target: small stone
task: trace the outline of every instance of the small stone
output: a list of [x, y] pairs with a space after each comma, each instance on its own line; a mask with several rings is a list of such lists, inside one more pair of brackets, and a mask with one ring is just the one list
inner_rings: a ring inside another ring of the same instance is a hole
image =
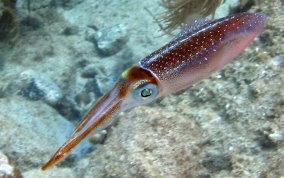
[[24, 30], [35, 30], [39, 29], [42, 25], [42, 23], [38, 18], [30, 16], [28, 16], [24, 18], [21, 22], [22, 26], [26, 29]]
[[0, 164], [8, 164], [9, 162], [8, 157], [2, 153], [0, 151]]
[[230, 14], [230, 10], [239, 6], [240, 5], [240, 1], [238, 0], [229, 0], [231, 1], [226, 1], [219, 6], [216, 10], [214, 17], [217, 18], [225, 17], [226, 16]]
[[38, 73], [32, 70], [28, 70], [23, 72], [20, 74], [20, 79], [23, 84], [22, 94], [28, 98], [32, 100], [38, 100], [42, 98], [49, 104], [51, 105], [55, 105], [63, 96], [62, 97], [62, 92], [60, 88], [46, 75], [42, 73]]
[[75, 100], [77, 104], [77, 105], [82, 106], [89, 104], [91, 102], [91, 98], [89, 94], [84, 92], [80, 92], [82, 93], [78, 93], [75, 97]]
[[264, 149], [274, 149], [278, 146], [277, 145], [268, 135], [262, 135], [258, 137], [257, 136], [256, 140], [261, 148]]
[[100, 60], [96, 65], [96, 70], [97, 74], [95, 78], [99, 91], [98, 93], [105, 93], [112, 88], [115, 83], [120, 77], [121, 73], [126, 69], [132, 65], [131, 61], [129, 59], [133, 58], [132, 57], [132, 53], [130, 49], [124, 48], [118, 55], [107, 57], [104, 58], [104, 60]]
[[121, 24], [109, 28], [101, 29], [96, 32], [94, 36], [96, 47], [99, 53], [100, 53], [105, 56], [110, 56], [115, 54], [121, 50], [125, 45], [127, 43], [128, 39], [127, 33], [126, 26], [125, 26]]
[[89, 79], [85, 86], [84, 89], [85, 87], [86, 92], [90, 92], [95, 94], [96, 98], [98, 98], [102, 96], [103, 94], [100, 89], [97, 83], [97, 80], [93, 79], [90, 80]]
[[199, 175], [195, 178], [211, 178], [210, 174], [201, 174], [203, 175]]
[[51, 6], [60, 7], [67, 8], [71, 8], [77, 5], [83, 1], [84, 0], [65, 0], [61, 1], [55, 0], [51, 0], [50, 6], [51, 4]]
[[90, 142], [94, 144], [103, 144], [105, 142], [107, 135], [107, 131], [105, 130], [101, 130], [103, 131], [99, 131], [99, 132], [94, 134], [94, 135], [90, 137]]
[[8, 160], [7, 156], [0, 152], [0, 178], [22, 178], [22, 176], [20, 171], [9, 164], [9, 160]]
[[[13, 94], [13, 96], [0, 99], [0, 139], [1, 137], [0, 147], [7, 156], [20, 166], [21, 170], [27, 170], [31, 168], [31, 165], [38, 166], [43, 164], [46, 160], [50, 158], [50, 153], [54, 152], [56, 148], [60, 146], [69, 138], [75, 127], [72, 123], [64, 118], [56, 111], [52, 107], [41, 101], [34, 102]], [[74, 157], [85, 153], [92, 149], [92, 145], [85, 139], [72, 153]]]
[[269, 138], [273, 141], [276, 142], [284, 141], [284, 132], [274, 132], [276, 133], [269, 134]]
[[55, 167], [47, 171], [43, 171], [39, 169], [32, 169], [22, 173], [25, 178], [67, 178], [65, 177], [72, 178], [82, 177], [75, 174], [78, 172], [73, 169], [69, 168], [64, 168], [60, 167], [60, 168]]
[[2, 70], [3, 69], [5, 64], [5, 60], [2, 58], [0, 58], [0, 70]]
[[210, 172], [218, 172], [222, 170], [226, 170], [230, 171], [232, 170], [232, 166], [231, 157], [229, 155], [223, 154], [212, 154], [208, 155], [208, 158], [202, 161], [202, 165], [207, 168]]
[[62, 32], [63, 35], [68, 36], [74, 35], [78, 33], [78, 29], [77, 28], [72, 26], [73, 27], [66, 27]]
[[93, 63], [93, 65], [89, 65], [84, 68], [82, 72], [81, 76], [85, 78], [94, 78], [97, 73], [96, 71], [96, 67]]
[[8, 164], [1, 164], [0, 167], [0, 174], [1, 172], [0, 176], [2, 174], [1, 178], [3, 176], [4, 177], [5, 176], [9, 176], [13, 174], [13, 167]]
[[273, 56], [272, 63], [275, 67], [276, 67], [280, 68], [284, 66], [284, 56], [283, 55], [279, 55], [274, 57]]

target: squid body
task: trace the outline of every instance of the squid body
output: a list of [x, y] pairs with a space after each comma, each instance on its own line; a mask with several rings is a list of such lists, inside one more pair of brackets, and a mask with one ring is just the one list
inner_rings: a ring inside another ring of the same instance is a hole
[[64, 158], [85, 138], [93, 132], [109, 125], [114, 117], [119, 113], [135, 106], [151, 102], [158, 98], [188, 87], [207, 77], [212, 73], [218, 70], [231, 61], [262, 31], [266, 17], [262, 14], [258, 13], [241, 13], [218, 19], [196, 24], [188, 29], [183, 31], [176, 37], [166, 45], [144, 58], [137, 64], [123, 72], [120, 79], [111, 90], [107, 93], [90, 109], [69, 139], [42, 168], [44, 170], [50, 168]]

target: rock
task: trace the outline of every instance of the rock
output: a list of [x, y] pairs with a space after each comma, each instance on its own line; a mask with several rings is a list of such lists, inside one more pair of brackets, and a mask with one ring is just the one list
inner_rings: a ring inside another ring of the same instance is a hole
[[271, 61], [273, 65], [277, 68], [280, 68], [284, 66], [284, 56], [283, 55], [280, 55], [273, 57], [272, 61]]
[[0, 70], [2, 70], [4, 68], [5, 62], [3, 58], [1, 56], [0, 59]]
[[84, 78], [82, 77], [80, 72], [77, 72], [74, 80], [72, 83], [69, 87], [69, 89], [70, 89], [66, 95], [55, 107], [60, 113], [70, 120], [75, 120], [79, 121], [87, 111], [92, 105], [93, 103], [97, 98], [97, 91], [99, 90], [96, 83], [95, 79]]
[[70, 8], [74, 6], [75, 6], [83, 1], [84, 0], [65, 0], [61, 1], [51, 0], [47, 0], [43, 1], [39, 0], [28, 0], [30, 1], [22, 0], [17, 0], [17, 8], [20, 9], [38, 10], [39, 9], [49, 7], [57, 7]]
[[[133, 57], [132, 51], [128, 48], [124, 48], [123, 50], [112, 56], [102, 58], [95, 58], [91, 61], [82, 61], [78, 63], [76, 67], [77, 71], [69, 86], [68, 85], [69, 90], [62, 100], [56, 106], [57, 110], [62, 114], [72, 120], [77, 119], [82, 117], [96, 101], [99, 98], [113, 87], [115, 83], [120, 77], [121, 73], [125, 70], [131, 65], [132, 65], [131, 61]], [[79, 116], [76, 114], [71, 113], [80, 113]]]
[[22, 178], [22, 175], [20, 171], [9, 164], [9, 160], [8, 160], [7, 156], [6, 156], [2, 153], [0, 151], [0, 178]]
[[105, 93], [112, 88], [115, 83], [120, 77], [121, 73], [128, 68], [131, 64], [132, 52], [128, 49], [124, 49], [117, 55], [104, 58], [104, 60], [99, 61], [96, 65], [96, 70], [97, 74], [95, 78], [97, 84], [100, 91], [99, 92], [103, 94]]
[[91, 65], [86, 66], [83, 70], [81, 74], [82, 77], [87, 78], [94, 78], [97, 73], [96, 70], [96, 66], [95, 64], [91, 64]]
[[83, 1], [84, 0], [66, 0], [60, 1], [56, 0], [52, 0], [50, 5], [53, 6], [68, 8], [71, 8], [77, 5]]
[[68, 36], [74, 35], [78, 34], [78, 29], [74, 26], [69, 26], [65, 28], [62, 32], [63, 35]]
[[0, 42], [7, 42], [14, 43], [18, 37], [19, 35], [19, 24], [17, 20], [16, 9], [15, 10], [16, 5], [16, 1], [13, 1], [10, 0], [6, 1], [0, 1]]
[[30, 1], [30, 0], [29, 1], [23, 0], [17, 0], [17, 9], [19, 9], [19, 10], [23, 9], [28, 10], [26, 9], [35, 10], [42, 8], [48, 7], [50, 4], [52, 0], [47, 0], [43, 1], [39, 0], [34, 0]]
[[32, 70], [28, 70], [23, 72], [20, 74], [20, 80], [22, 81], [23, 85], [23, 92], [22, 92], [24, 96], [32, 100], [38, 100], [42, 98], [47, 103], [51, 105], [55, 105], [62, 97], [62, 92], [60, 88], [46, 75], [42, 73], [38, 73]]
[[85, 91], [89, 93], [90, 92], [95, 94], [96, 98], [98, 98], [102, 96], [103, 94], [100, 89], [100, 88], [97, 83], [97, 80], [95, 79], [89, 79], [86, 84], [84, 88], [85, 88]]
[[276, 149], [281, 140], [281, 132], [278, 132], [272, 128], [267, 124], [265, 125], [264, 125], [256, 131], [257, 135], [255, 139], [256, 143], [257, 142], [261, 149], [267, 150], [268, 149]]
[[269, 134], [269, 137], [272, 141], [277, 142], [283, 142], [284, 140], [284, 131], [280, 131], [273, 133]]
[[[0, 99], [0, 147], [11, 159], [11, 161], [17, 165], [20, 169], [24, 169], [34, 167], [38, 168], [51, 157], [54, 152], [67, 140], [74, 129], [74, 125], [59, 115], [56, 111], [46, 104], [40, 101], [30, 101], [18, 96], [13, 96]], [[84, 142], [81, 147], [75, 150], [75, 155], [85, 151], [91, 148], [90, 144], [88, 142]]]
[[276, 149], [277, 147], [277, 143], [272, 140], [271, 137], [270, 137], [267, 135], [261, 135], [259, 136], [255, 139], [258, 143], [261, 148], [264, 149]]
[[20, 28], [26, 28], [21, 30], [27, 31], [30, 30], [36, 30], [43, 26], [43, 25], [39, 18], [38, 17], [30, 16], [32, 15], [25, 17], [21, 22], [22, 27]]
[[211, 178], [210, 174], [204, 174], [196, 176], [196, 178]]
[[[122, 174], [126, 177], [192, 177], [192, 175], [196, 175], [195, 170], [199, 162], [197, 157], [199, 156], [198, 142], [202, 140], [199, 128], [188, 116], [182, 115], [177, 112], [173, 112], [160, 109], [142, 106], [135, 108], [130, 112], [122, 115], [123, 119], [120, 119], [117, 128], [114, 127], [111, 133], [101, 149], [90, 156], [90, 163], [82, 169], [85, 177], [91, 176], [95, 172], [99, 172], [104, 175], [97, 177], [121, 177]], [[103, 172], [100, 168], [103, 167]]]
[[206, 159], [202, 161], [202, 165], [207, 168], [210, 172], [218, 172], [222, 170], [226, 170], [231, 171], [233, 169], [232, 164], [232, 162], [230, 156], [226, 154], [220, 153], [216, 154], [210, 154], [206, 155]]
[[105, 56], [110, 56], [115, 54], [123, 48], [127, 42], [128, 41], [127, 30], [126, 26], [125, 26], [121, 24], [119, 25], [118, 25], [108, 28], [101, 29], [96, 32], [94, 36], [96, 47], [99, 53]]
[[107, 137], [107, 132], [106, 130], [103, 130], [99, 131], [99, 132], [92, 135], [89, 140], [90, 140], [91, 143], [96, 144], [103, 144], [105, 141]]
[[240, 1], [238, 0], [231, 0], [229, 1], [225, 1], [225, 3], [221, 4], [216, 10], [214, 17], [215, 18], [221, 18], [229, 15], [230, 14], [230, 10], [239, 6], [240, 5]]
[[56, 168], [56, 167], [46, 171], [42, 171], [38, 169], [34, 169], [24, 172], [23, 175], [26, 178], [67, 178], [65, 177], [72, 178], [77, 178], [75, 171], [69, 168]]
[[114, 59], [110, 59], [108, 60], [107, 60], [103, 63], [97, 64], [97, 75], [95, 79], [99, 89], [99, 93], [103, 94], [105, 93], [112, 88], [116, 80], [118, 79], [121, 72], [118, 72], [122, 70], [121, 68], [116, 71], [114, 70], [118, 67], [117, 65], [117, 61]]

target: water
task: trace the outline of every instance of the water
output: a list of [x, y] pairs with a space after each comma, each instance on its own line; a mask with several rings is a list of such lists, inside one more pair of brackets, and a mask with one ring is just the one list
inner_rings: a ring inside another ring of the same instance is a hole
[[[117, 122], [105, 131], [93, 135], [88, 139], [69, 157], [57, 166], [46, 171], [41, 171], [40, 168], [68, 138], [82, 117], [97, 99], [110, 89], [125, 69], [171, 40], [173, 36], [164, 34], [153, 17], [163, 11], [157, 0], [133, 1], [103, 1], [83, 0], [59, 1], [22, 1], [18, 0], [16, 4], [17, 15], [13, 14], [13, 9], [9, 3], [9, 14], [18, 20], [12, 20], [7, 29], [3, 29], [3, 16], [0, 22], [0, 142], [0, 165], [0, 174], [12, 174], [16, 177], [55, 177], [216, 177], [283, 177], [284, 120], [283, 109], [284, 100], [283, 45], [284, 24], [283, 3], [279, 0], [265, 0], [247, 8], [249, 12], [261, 12], [267, 15], [267, 22], [264, 30], [237, 59], [209, 78], [181, 92], [162, 98], [151, 104], [138, 107], [120, 114]], [[218, 11], [218, 16], [223, 11]]]

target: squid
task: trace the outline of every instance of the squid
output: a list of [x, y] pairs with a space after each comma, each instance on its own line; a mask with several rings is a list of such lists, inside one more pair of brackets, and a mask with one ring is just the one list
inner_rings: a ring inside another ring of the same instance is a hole
[[240, 54], [249, 44], [254, 38], [262, 32], [266, 18], [262, 13], [241, 13], [214, 20], [195, 21], [197, 22], [187, 29], [182, 30], [176, 37], [167, 44], [139, 61], [139, 63], [124, 71], [119, 79], [112, 89], [99, 99], [99, 100], [87, 113], [77, 127], [69, 139], [42, 168], [43, 171], [53, 166], [63, 159], [67, 157], [70, 153], [79, 143], [93, 132], [104, 128], [108, 126], [120, 112], [127, 110], [136, 106], [152, 102], [158, 98], [164, 96], [177, 92], [190, 86], [209, 76], [214, 72], [220, 69]]

